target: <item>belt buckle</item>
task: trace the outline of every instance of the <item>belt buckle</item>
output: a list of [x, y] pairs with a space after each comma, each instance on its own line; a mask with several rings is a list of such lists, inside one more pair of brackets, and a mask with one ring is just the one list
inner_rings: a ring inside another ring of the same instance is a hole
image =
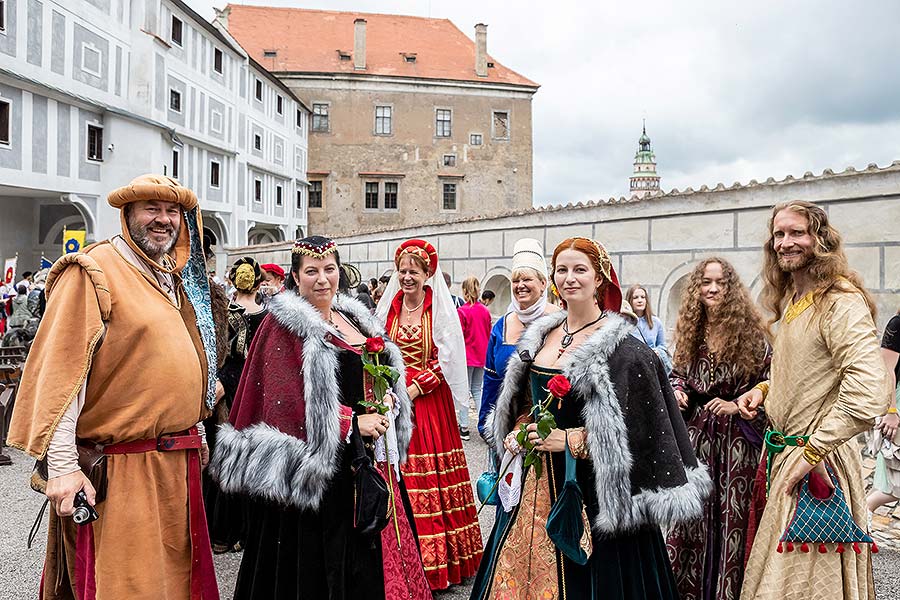
[[157, 440], [157, 451], [164, 452], [173, 450], [176, 444], [176, 440], [170, 436], [160, 436]]

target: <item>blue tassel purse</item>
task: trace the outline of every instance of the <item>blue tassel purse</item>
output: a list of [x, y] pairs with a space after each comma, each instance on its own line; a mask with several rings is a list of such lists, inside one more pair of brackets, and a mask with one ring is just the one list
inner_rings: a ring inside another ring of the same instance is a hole
[[877, 554], [878, 548], [872, 537], [862, 530], [853, 519], [843, 491], [831, 467], [826, 465], [829, 478], [834, 486], [834, 490], [829, 490], [825, 481], [815, 472], [811, 472], [805, 476], [800, 486], [793, 516], [780, 539], [777, 548], [778, 553], [794, 551], [794, 544], [800, 544], [800, 552], [810, 552], [809, 543], [819, 543], [818, 552], [823, 553], [829, 552], [825, 544], [836, 544], [835, 552], [844, 553], [844, 544], [852, 544], [852, 548], [857, 554], [861, 553], [860, 543], [871, 543], [871, 551]]

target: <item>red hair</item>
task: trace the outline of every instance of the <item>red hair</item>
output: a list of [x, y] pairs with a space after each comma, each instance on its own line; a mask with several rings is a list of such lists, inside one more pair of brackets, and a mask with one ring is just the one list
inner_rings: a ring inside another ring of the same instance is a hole
[[[576, 250], [586, 255], [595, 271], [603, 280], [596, 293], [596, 298], [599, 306], [604, 310], [620, 312], [622, 305], [622, 295], [617, 276], [613, 267], [608, 253], [603, 245], [589, 238], [573, 237], [565, 240], [556, 247], [552, 256], [551, 277], [555, 280], [555, 270], [557, 257], [563, 250]], [[554, 284], [554, 292], [558, 294]], [[564, 308], [566, 302], [562, 301]]]

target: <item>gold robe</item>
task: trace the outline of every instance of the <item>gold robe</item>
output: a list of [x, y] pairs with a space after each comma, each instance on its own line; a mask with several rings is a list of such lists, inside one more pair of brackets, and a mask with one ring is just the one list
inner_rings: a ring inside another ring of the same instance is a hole
[[[810, 435], [809, 445], [827, 454], [825, 460], [833, 467], [856, 522], [865, 530], [867, 518], [859, 445], [854, 436], [872, 427], [875, 418], [885, 411], [884, 381], [886, 376], [874, 323], [863, 296], [843, 281], [844, 291], [830, 291], [814, 305], [810, 294], [789, 306], [776, 334], [771, 371], [770, 390], [764, 404], [772, 427], [788, 435]], [[775, 455], [772, 468], [771, 489], [749, 557], [741, 594], [743, 600], [873, 600], [875, 595], [869, 544], [860, 544], [863, 554], [857, 554], [848, 547], [844, 553], [829, 552], [821, 555], [814, 547], [808, 554], [800, 551], [777, 553], [776, 546], [793, 513], [796, 496], [786, 496], [780, 488], [783, 480], [803, 458], [803, 448], [789, 447], [783, 452]]]
[[[112, 244], [103, 241], [84, 249], [88, 258], [60, 260], [58, 277], [48, 278], [46, 312], [25, 367], [9, 436], [9, 444], [39, 459], [44, 457], [59, 420], [88, 378], [84, 407], [77, 421], [77, 438], [105, 445], [147, 439], [187, 429], [209, 414], [204, 404], [207, 365], [193, 310], [179, 284], [177, 288], [178, 307], [154, 280], [124, 258]], [[92, 525], [97, 600], [187, 600], [190, 596], [192, 550], [189, 529], [187, 475], [188, 451], [109, 455], [107, 498], [95, 506], [101, 517]], [[75, 580], [75, 526], [70, 518], [60, 519], [51, 510], [42, 599], [72, 599]]]

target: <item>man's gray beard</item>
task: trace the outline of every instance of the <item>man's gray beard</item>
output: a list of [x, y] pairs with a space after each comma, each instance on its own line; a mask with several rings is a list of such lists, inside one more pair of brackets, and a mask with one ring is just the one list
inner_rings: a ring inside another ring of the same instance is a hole
[[143, 226], [130, 222], [128, 224], [129, 234], [136, 245], [150, 258], [157, 262], [162, 256], [171, 252], [175, 245], [179, 236], [180, 231], [180, 227], [174, 228], [172, 239], [169, 243], [162, 245], [154, 243], [149, 239], [148, 230], [148, 226]]

